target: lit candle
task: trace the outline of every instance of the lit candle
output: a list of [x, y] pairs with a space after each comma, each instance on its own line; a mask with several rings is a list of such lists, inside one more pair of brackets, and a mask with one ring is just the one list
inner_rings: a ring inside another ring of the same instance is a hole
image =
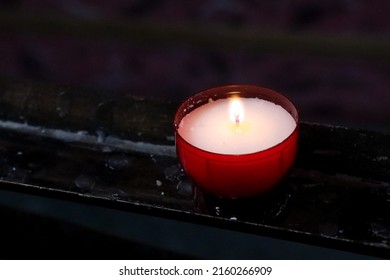
[[208, 192], [221, 197], [238, 198], [258, 195], [269, 190], [279, 182], [285, 176], [292, 165], [296, 155], [298, 134], [298, 114], [294, 105], [284, 96], [274, 91], [264, 88], [246, 85], [231, 85], [218, 87], [203, 91], [189, 98], [182, 103], [176, 112], [174, 120], [176, 147], [179, 161], [185, 171], [194, 182]]
[[197, 108], [189, 114], [184, 117], [179, 125], [178, 133], [189, 143], [203, 150], [215, 153], [235, 155], [253, 153], [261, 151], [272, 147], [280, 143], [284, 140], [293, 132], [296, 127], [296, 123], [292, 116], [284, 109], [280, 106], [269, 101], [256, 98], [244, 98], [233, 97], [214, 101], [210, 100], [207, 104]]

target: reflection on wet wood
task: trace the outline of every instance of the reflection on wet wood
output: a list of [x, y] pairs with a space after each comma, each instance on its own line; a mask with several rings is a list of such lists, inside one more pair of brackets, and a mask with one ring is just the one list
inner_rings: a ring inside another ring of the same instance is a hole
[[255, 198], [240, 200], [223, 200], [210, 196], [191, 183], [179, 166], [175, 154], [172, 119], [177, 104], [146, 100], [106, 93], [28, 82], [1, 80], [0, 85], [0, 131], [0, 186], [5, 189], [56, 197], [131, 211], [242, 231], [384, 257], [390, 257], [390, 216], [390, 135], [317, 124], [302, 123], [298, 158], [293, 169], [285, 180], [271, 192]]

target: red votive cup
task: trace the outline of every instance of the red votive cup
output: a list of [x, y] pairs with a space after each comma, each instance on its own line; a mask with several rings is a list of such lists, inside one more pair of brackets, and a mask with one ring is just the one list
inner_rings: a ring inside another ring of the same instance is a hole
[[[177, 110], [174, 117], [175, 139], [177, 154], [179, 162], [188, 176], [192, 179], [195, 184], [207, 192], [221, 198], [246, 198], [259, 195], [271, 189], [279, 183], [286, 175], [292, 166], [296, 157], [299, 128], [299, 119], [297, 110], [293, 103], [284, 95], [269, 89], [252, 85], [226, 85], [204, 90], [186, 99]], [[183, 118], [197, 108], [206, 104], [210, 99], [215, 100], [238, 96], [242, 98], [257, 98], [269, 101], [284, 108], [295, 120], [296, 126], [292, 133], [280, 143], [264, 150], [246, 154], [223, 154], [206, 151], [197, 147], [183, 139], [179, 132], [179, 126]]]

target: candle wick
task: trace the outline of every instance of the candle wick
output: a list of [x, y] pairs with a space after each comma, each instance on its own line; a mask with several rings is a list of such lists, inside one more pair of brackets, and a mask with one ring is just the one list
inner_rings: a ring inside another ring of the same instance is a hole
[[240, 123], [239, 114], [235, 114], [235, 123], [236, 127], [235, 129], [237, 133], [241, 133]]
[[239, 114], [235, 114], [235, 121], [236, 125], [239, 125], [240, 122], [239, 118]]

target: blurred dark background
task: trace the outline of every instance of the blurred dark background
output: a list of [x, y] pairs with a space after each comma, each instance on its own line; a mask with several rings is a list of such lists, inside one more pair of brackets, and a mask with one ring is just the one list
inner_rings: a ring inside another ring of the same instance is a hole
[[[390, 2], [386, 0], [298, 0], [294, 1], [214, 0], [205, 1], [141, 0], [67, 0], [0, 0], [0, 76], [5, 78], [28, 79], [152, 98], [180, 101], [200, 90], [222, 84], [245, 83], [260, 85], [282, 92], [295, 102], [301, 114], [301, 120], [381, 131], [390, 133], [390, 63]], [[77, 221], [77, 209], [83, 212], [85, 218], [80, 224], [99, 224], [100, 229], [122, 231], [122, 237], [134, 238], [155, 246], [166, 242], [162, 247], [185, 252], [193, 251], [196, 257], [221, 257], [278, 258], [271, 244], [288, 249], [284, 254], [285, 258], [347, 257], [351, 255], [277, 242], [252, 236], [224, 234], [225, 240], [211, 229], [206, 230], [187, 225], [111, 211], [95, 210], [79, 205], [65, 206], [28, 196], [15, 196], [6, 192], [1, 195], [3, 204], [27, 211], [47, 214], [58, 208], [57, 216]], [[194, 235], [207, 230], [215, 248], [194, 242]], [[174, 234], [167, 228], [182, 228], [183, 235]], [[130, 227], [131, 221], [137, 225], [137, 231]], [[159, 235], [144, 234], [149, 231]], [[188, 249], [189, 243], [197, 244]]]

